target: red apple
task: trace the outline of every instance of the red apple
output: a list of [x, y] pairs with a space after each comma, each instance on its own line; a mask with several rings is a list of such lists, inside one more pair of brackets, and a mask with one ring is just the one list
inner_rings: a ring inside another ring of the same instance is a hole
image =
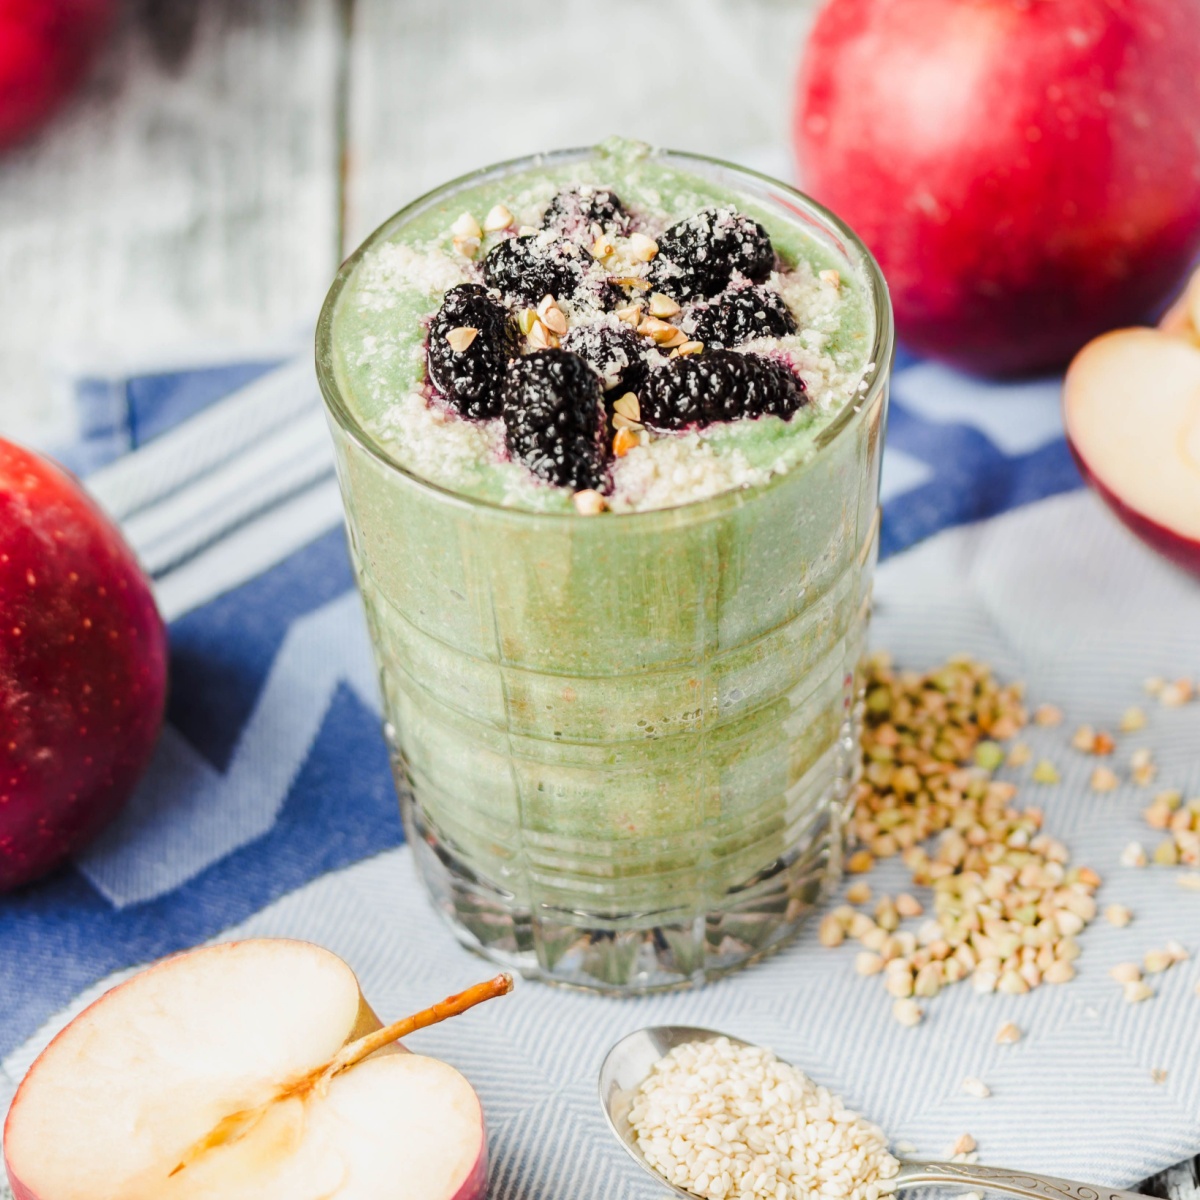
[[1064, 415], [1069, 444], [1086, 478], [1119, 517], [1140, 538], [1179, 565], [1200, 575], [1200, 343], [1154, 329], [1126, 329], [1107, 334], [1089, 344], [1073, 361], [1064, 384]]
[[1056, 367], [1099, 332], [1145, 320], [1177, 287], [1200, 245], [1200, 2], [1186, 0], [829, 0], [818, 18], [801, 67], [794, 118], [795, 145], [805, 190], [843, 216], [877, 256], [890, 285], [901, 338], [916, 352], [988, 374], [1012, 374]]
[[34, 1063], [17, 1091], [4, 1127], [4, 1160], [16, 1200], [214, 1200], [485, 1200], [487, 1181], [487, 1149], [482, 1107], [468, 1080], [443, 1061], [395, 1050], [394, 1039], [509, 991], [512, 980], [502, 975], [383, 1030], [346, 962], [316, 945], [281, 939], [261, 939], [204, 948], [163, 961], [110, 991], [67, 1026]]
[[0, 148], [19, 140], [41, 125], [80, 82], [110, 27], [115, 8], [114, 0], [0, 0]]
[[0, 890], [7, 890], [40, 877], [87, 843], [118, 813], [148, 762], [162, 723], [167, 674], [167, 640], [148, 581], [118, 530], [71, 476], [41, 456], [0, 439]]

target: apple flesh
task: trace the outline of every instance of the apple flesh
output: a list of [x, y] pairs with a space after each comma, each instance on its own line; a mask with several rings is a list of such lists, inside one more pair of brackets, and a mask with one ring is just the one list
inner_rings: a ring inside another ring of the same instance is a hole
[[[287, 1084], [318, 1070], [356, 1039], [380, 1027], [348, 965], [328, 951], [304, 942], [266, 939], [215, 946], [166, 960], [113, 989], [67, 1026], [33, 1064], [15, 1096], [4, 1131], [5, 1163], [16, 1200], [202, 1200], [482, 1200], [486, 1193], [486, 1143], [481, 1106], [469, 1083], [447, 1063], [414, 1054], [381, 1051], [309, 1091], [287, 1096]], [[264, 1106], [260, 1120], [195, 1154], [195, 1147], [228, 1117]]]
[[81, 81], [111, 26], [115, 10], [114, 0], [5, 0], [0, 6], [0, 149], [23, 138], [46, 121]]
[[148, 582], [119, 531], [70, 475], [39, 455], [0, 439], [0, 891], [11, 889], [45, 874], [87, 843], [119, 812], [147, 764], [161, 728], [167, 683], [167, 637]]
[[1127, 329], [1110, 333], [1090, 343], [1073, 361], [1064, 383], [1064, 414], [1068, 442], [1084, 476], [1118, 516], [1141, 539], [1180, 566], [1200, 575], [1200, 343], [1154, 329]]
[[1130, 5], [1089, 0], [829, 0], [818, 17], [801, 66], [794, 115], [794, 141], [803, 187], [847, 221], [877, 257], [890, 286], [900, 337], [912, 350], [974, 372], [1005, 375], [1055, 368], [1102, 331], [1142, 322], [1174, 293], [1200, 245], [1200, 5], [1191, 0], [1140, 0]]

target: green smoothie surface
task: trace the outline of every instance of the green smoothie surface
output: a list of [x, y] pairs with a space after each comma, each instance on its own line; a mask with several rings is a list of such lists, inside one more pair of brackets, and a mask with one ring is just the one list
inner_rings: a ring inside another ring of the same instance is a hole
[[[814, 452], [818, 435], [843, 408], [861, 398], [875, 334], [871, 297], [853, 267], [805, 226], [798, 217], [665, 163], [643, 144], [612, 140], [583, 162], [539, 164], [453, 191], [400, 223], [361, 255], [335, 304], [331, 339], [334, 379], [349, 413], [385, 455], [415, 474], [463, 496], [522, 510], [571, 512], [581, 507], [572, 488], [541, 480], [506, 448], [503, 419], [466, 419], [439, 401], [427, 378], [426, 349], [430, 320], [454, 285], [481, 282], [482, 258], [502, 239], [539, 227], [549, 202], [564, 188], [609, 188], [621, 199], [639, 237], [651, 239], [674, 223], [710, 206], [732, 207], [766, 227], [780, 264], [763, 286], [778, 293], [795, 319], [796, 332], [782, 337], [757, 338], [735, 348], [784, 362], [803, 380], [807, 402], [792, 417], [760, 416], [661, 433], [626, 421], [620, 455], [612, 459], [603, 505], [614, 512], [643, 511], [693, 502], [733, 489], [760, 486], [774, 475], [798, 469]], [[614, 254], [603, 260], [616, 278], [629, 278], [644, 269], [637, 242], [614, 235]], [[498, 208], [514, 218], [507, 229], [480, 229]], [[648, 291], [629, 287], [627, 303], [648, 302]], [[665, 364], [670, 351], [649, 345], [652, 362]], [[568, 322], [576, 319], [570, 305], [564, 305]]]

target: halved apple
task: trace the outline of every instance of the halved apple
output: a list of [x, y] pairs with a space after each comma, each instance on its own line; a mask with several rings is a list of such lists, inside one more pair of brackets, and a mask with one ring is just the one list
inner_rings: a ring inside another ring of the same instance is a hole
[[1064, 384], [1064, 413], [1068, 442], [1083, 474], [1116, 514], [1140, 538], [1179, 565], [1200, 575], [1200, 344], [1156, 329], [1115, 330], [1085, 346], [1071, 365]]
[[[486, 1194], [486, 1145], [481, 1104], [467, 1080], [444, 1062], [414, 1054], [387, 1052], [390, 1034], [367, 1005], [352, 970], [334, 954], [309, 943], [269, 939], [213, 946], [166, 960], [110, 991], [63, 1030], [31, 1067], [15, 1096], [5, 1127], [4, 1160], [16, 1200], [480, 1200]], [[427, 1013], [411, 1019], [402, 1033], [441, 1018]]]

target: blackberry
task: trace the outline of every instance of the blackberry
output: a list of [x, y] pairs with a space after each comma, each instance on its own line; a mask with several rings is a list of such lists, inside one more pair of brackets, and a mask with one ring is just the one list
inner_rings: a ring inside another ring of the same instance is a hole
[[531, 306], [536, 305], [547, 293], [563, 300], [572, 297], [582, 280], [584, 266], [577, 246], [563, 239], [558, 239], [545, 245], [540, 244], [538, 235], [532, 234], [502, 240], [485, 257], [483, 263], [484, 278], [488, 285], [498, 289], [507, 297]]
[[[516, 330], [505, 307], [489, 296], [487, 289], [477, 284], [462, 284], [447, 290], [441, 307], [431, 323], [427, 347], [427, 372], [430, 381], [463, 416], [481, 419], [494, 417], [500, 414], [506, 362], [517, 350]], [[447, 339], [447, 335], [459, 328], [473, 328], [478, 332], [464, 349], [456, 351]]]
[[659, 252], [651, 264], [649, 278], [655, 288], [679, 299], [714, 296], [725, 290], [736, 271], [756, 283], [765, 280], [775, 265], [774, 249], [766, 231], [759, 223], [731, 208], [708, 207], [672, 226], [657, 239]]
[[578, 326], [568, 333], [562, 344], [563, 348], [582, 357], [600, 378], [603, 391], [620, 395], [640, 388], [649, 371], [643, 353], [644, 342], [629, 326], [622, 324]]
[[754, 354], [741, 354], [727, 349], [673, 359], [662, 369], [652, 372], [640, 396], [641, 421], [654, 429], [669, 430], [766, 415], [790, 416], [805, 403], [804, 385], [801, 379], [781, 363]]
[[794, 316], [778, 293], [762, 286], [751, 286], [732, 291], [706, 304], [696, 306], [684, 321], [683, 328], [691, 326], [690, 335], [709, 348], [730, 348], [757, 337], [781, 337], [795, 332], [797, 327]]
[[593, 371], [579, 355], [560, 349], [545, 349], [512, 359], [506, 372], [503, 403], [507, 445], [511, 454], [544, 481], [578, 490], [603, 488], [606, 476], [605, 416], [599, 381]]
[[590, 236], [592, 225], [623, 230], [628, 219], [623, 204], [614, 192], [604, 188], [582, 186], [563, 190], [552, 199], [542, 219], [542, 228], [569, 236]]

